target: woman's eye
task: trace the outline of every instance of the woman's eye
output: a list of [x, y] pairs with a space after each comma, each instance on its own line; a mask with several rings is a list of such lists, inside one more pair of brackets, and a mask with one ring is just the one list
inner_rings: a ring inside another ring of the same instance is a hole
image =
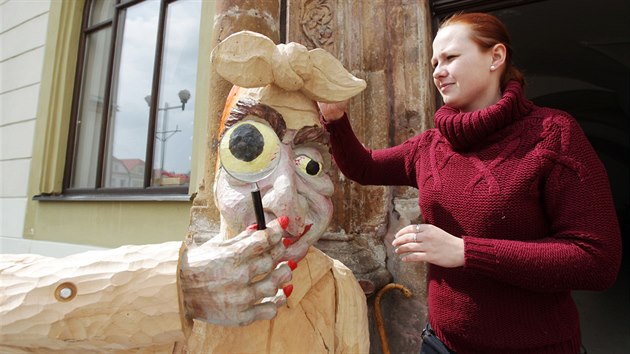
[[296, 166], [304, 173], [310, 176], [316, 176], [320, 175], [323, 169], [321, 163], [305, 155], [298, 155], [295, 159]]

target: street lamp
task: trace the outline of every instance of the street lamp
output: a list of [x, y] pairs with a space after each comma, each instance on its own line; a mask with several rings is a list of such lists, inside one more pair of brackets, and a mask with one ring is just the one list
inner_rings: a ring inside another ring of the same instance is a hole
[[[168, 126], [168, 114], [169, 110], [177, 109], [181, 108], [183, 112], [186, 104], [192, 95], [188, 90], [184, 89], [178, 92], [178, 96], [182, 105], [174, 106], [169, 106], [168, 102], [164, 102], [164, 107], [158, 107], [156, 111], [164, 111], [164, 118], [163, 116], [161, 131], [155, 131], [156, 138], [161, 142], [160, 149], [160, 180], [164, 171], [165, 145], [166, 141], [181, 130], [178, 129], [178, 125], [176, 125], [175, 130], [167, 130]], [[150, 108], [151, 105], [151, 94], [144, 97], [144, 98]]]

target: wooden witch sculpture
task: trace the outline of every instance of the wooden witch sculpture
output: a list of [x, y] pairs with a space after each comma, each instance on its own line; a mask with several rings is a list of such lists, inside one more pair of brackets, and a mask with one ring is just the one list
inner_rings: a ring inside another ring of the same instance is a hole
[[215, 235], [198, 235], [207, 242], [170, 242], [152, 245], [126, 246], [110, 250], [86, 252], [58, 259], [31, 255], [2, 255], [0, 261], [0, 352], [80, 353], [99, 352], [116, 353], [365, 353], [369, 352], [368, 318], [364, 294], [350, 270], [312, 246], [325, 231], [331, 219], [333, 185], [328, 174], [331, 158], [327, 144], [327, 136], [320, 123], [316, 101], [333, 102], [349, 99], [365, 89], [365, 82], [349, 74], [333, 56], [320, 49], [310, 50], [298, 44], [275, 45], [270, 39], [252, 32], [239, 32], [225, 39], [213, 51], [212, 64], [220, 75], [235, 85], [227, 100], [219, 134], [221, 141], [214, 185], [215, 202], [221, 214], [220, 232]]
[[350, 270], [312, 246], [325, 231], [332, 217], [333, 208], [331, 200], [333, 184], [328, 174], [331, 161], [326, 133], [320, 123], [316, 101], [343, 101], [365, 89], [365, 82], [349, 74], [333, 56], [321, 49], [308, 51], [304, 46], [294, 43], [276, 45], [268, 38], [254, 32], [240, 32], [225, 39], [213, 51], [212, 64], [220, 75], [235, 85], [229, 95], [221, 121], [219, 153], [220, 163], [215, 174], [214, 193], [221, 216], [221, 235], [228, 240], [254, 223], [259, 224], [251, 197], [252, 188], [262, 196], [263, 215], [265, 219], [288, 218], [288, 223], [282, 238], [286, 249], [281, 259], [288, 262], [293, 269], [289, 295], [273, 320], [257, 321], [247, 326], [227, 327], [197, 321], [187, 349], [194, 353], [204, 352], [259, 353], [369, 353], [368, 318], [364, 294]]

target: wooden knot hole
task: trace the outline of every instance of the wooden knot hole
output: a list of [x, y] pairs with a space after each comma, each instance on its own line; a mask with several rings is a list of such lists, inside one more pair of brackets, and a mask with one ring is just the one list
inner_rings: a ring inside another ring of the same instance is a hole
[[57, 286], [55, 290], [55, 297], [58, 301], [63, 302], [67, 302], [72, 300], [77, 294], [77, 287], [73, 283], [65, 282]]

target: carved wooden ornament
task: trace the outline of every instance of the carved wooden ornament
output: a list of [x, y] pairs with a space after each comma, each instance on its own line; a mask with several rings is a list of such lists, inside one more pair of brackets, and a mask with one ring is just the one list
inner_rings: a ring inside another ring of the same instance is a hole
[[241, 31], [228, 37], [215, 48], [212, 55], [212, 64], [217, 73], [235, 85], [247, 88], [260, 87], [273, 84], [286, 91], [300, 91], [312, 100], [329, 103], [343, 101], [356, 95], [365, 89], [366, 85], [365, 81], [350, 74], [337, 59], [325, 50], [318, 48], [309, 51], [305, 46], [294, 42], [276, 45], [268, 38], [260, 34], [249, 31]]

